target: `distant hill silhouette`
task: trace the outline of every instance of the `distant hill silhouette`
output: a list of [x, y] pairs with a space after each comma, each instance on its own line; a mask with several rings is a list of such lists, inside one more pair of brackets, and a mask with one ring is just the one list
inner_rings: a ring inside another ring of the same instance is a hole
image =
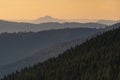
[[23, 22], [35, 24], [46, 23], [52, 22], [63, 23], [69, 23], [67, 22], [72, 23], [70, 22], [79, 23], [97, 23], [107, 25], [112, 25], [120, 22], [120, 20], [111, 20], [97, 19], [60, 19], [54, 18], [50, 16], [43, 16], [45, 17], [41, 17], [37, 19], [33, 20], [19, 20], [16, 22]]
[[107, 27], [105, 25], [96, 23], [59, 23], [53, 22], [38, 24], [25, 23], [21, 23], [15, 22], [7, 21], [0, 20], [0, 33], [5, 32], [11, 33], [14, 32], [31, 32], [29, 31], [34, 32], [35, 32], [47, 30], [57, 29], [72, 28], [102, 28]]
[[96, 23], [109, 25], [112, 25], [120, 22], [120, 20], [99, 20], [97, 21], [96, 22]]

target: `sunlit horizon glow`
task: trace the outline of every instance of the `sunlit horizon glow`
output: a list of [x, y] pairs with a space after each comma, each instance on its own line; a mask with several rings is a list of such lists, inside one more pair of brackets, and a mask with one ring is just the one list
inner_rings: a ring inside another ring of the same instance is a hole
[[29, 20], [34, 19], [45, 16], [50, 16], [61, 19], [106, 19], [115, 20], [120, 19], [120, 0], [0, 0], [0, 19], [4, 19], [8, 20], [12, 19], [16, 20], [14, 19], [27, 19]]

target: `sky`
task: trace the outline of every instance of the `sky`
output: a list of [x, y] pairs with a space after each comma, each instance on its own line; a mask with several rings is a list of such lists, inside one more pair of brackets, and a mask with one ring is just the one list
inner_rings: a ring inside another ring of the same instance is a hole
[[6, 20], [13, 19], [26, 19], [31, 20], [29, 19], [34, 19], [45, 16], [50, 16], [61, 19], [109, 19], [113, 20], [120, 19], [120, 0], [0, 0], [0, 19], [8, 19]]

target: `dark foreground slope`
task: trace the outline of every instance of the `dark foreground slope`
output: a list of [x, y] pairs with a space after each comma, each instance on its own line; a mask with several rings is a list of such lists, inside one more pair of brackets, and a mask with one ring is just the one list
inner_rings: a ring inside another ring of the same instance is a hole
[[81, 45], [74, 48], [72, 48], [64, 52], [65, 53], [60, 55], [56, 58], [53, 58], [43, 63], [40, 63], [31, 68], [24, 68], [26, 69], [19, 71], [21, 72], [16, 71], [16, 73], [14, 73], [5, 77], [2, 79], [0, 80], [120, 80], [120, 28], [118, 29], [106, 32], [91, 39], [92, 40], [87, 41]]

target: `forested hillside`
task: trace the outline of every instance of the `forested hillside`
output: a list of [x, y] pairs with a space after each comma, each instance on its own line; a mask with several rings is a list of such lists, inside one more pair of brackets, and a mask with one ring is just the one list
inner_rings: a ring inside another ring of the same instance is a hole
[[[65, 42], [78, 39], [85, 39], [89, 37], [91, 37], [96, 34], [102, 31], [101, 29], [89, 28], [77, 28], [75, 29], [68, 29], [56, 30], [52, 30], [37, 32], [29, 32], [25, 33], [27, 32], [13, 33], [4, 33], [0, 34], [0, 66], [12, 63], [22, 59], [26, 57], [30, 56], [35, 53], [39, 51], [41, 49], [52, 46], [53, 45], [59, 44]], [[8, 57], [5, 55], [9, 55]]]
[[24, 69], [19, 72], [20, 71], [16, 71], [16, 73], [12, 73], [11, 75], [6, 76], [2, 79], [0, 80], [120, 80], [120, 28], [110, 31], [106, 32], [100, 35], [97, 35], [96, 37], [86, 41], [86, 42], [81, 45], [79, 45], [64, 52], [65, 53], [60, 55], [56, 58], [53, 58], [46, 61], [47, 62], [39, 63], [33, 67], [27, 68]]
[[[0, 34], [0, 78], [4, 76], [3, 75], [13, 72], [19, 69], [19, 70], [24, 67], [29, 66], [48, 59], [64, 52], [61, 51], [65, 50], [64, 51], [70, 47], [77, 44], [73, 41], [79, 39], [80, 44], [88, 38], [92, 37], [98, 33], [102, 32], [103, 30], [104, 29], [87, 28], [76, 28], [74, 29], [70, 29], [52, 30], [36, 32], [28, 32], [10, 33], [4, 33]], [[51, 46], [55, 46], [59, 44], [61, 44], [60, 45], [67, 42], [71, 42], [72, 40], [72, 43], [64, 45], [64, 47], [55, 47], [58, 49], [52, 49], [52, 51], [48, 50], [53, 47]], [[37, 56], [35, 58], [36, 53], [38, 53]], [[29, 59], [28, 61], [28, 57], [30, 57]], [[41, 50], [42, 48], [42, 52]], [[57, 50], [57, 54], [56, 52]], [[49, 55], [46, 55], [47, 54]]]
[[67, 50], [68, 49], [70, 49], [72, 45], [73, 46], [77, 46], [75, 45], [80, 44], [84, 42], [85, 41], [82, 37], [82, 39], [79, 40], [79, 39], [67, 42], [62, 43], [48, 47], [40, 50], [29, 57], [27, 57], [23, 59], [7, 65], [3, 66], [0, 67], [0, 78], [7, 74], [9, 74], [16, 71], [17, 70], [21, 70], [23, 68], [32, 66], [38, 63], [39, 62], [43, 62], [49, 59], [49, 58], [56, 57], [60, 54]]

